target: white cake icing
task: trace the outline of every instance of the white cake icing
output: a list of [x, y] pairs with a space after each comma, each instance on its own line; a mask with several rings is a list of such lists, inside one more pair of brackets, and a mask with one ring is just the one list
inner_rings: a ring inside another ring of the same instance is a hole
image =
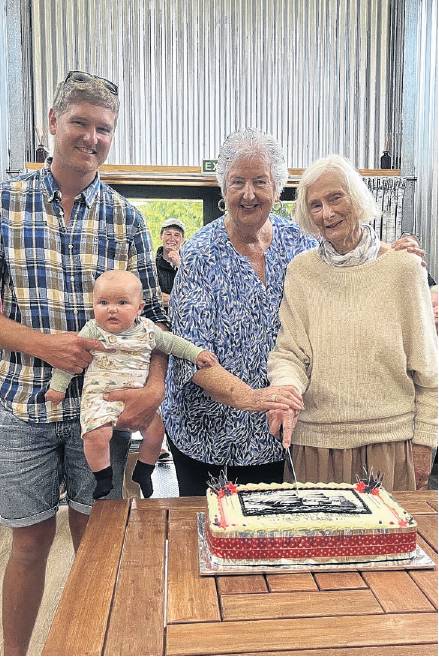
[[[260, 531], [269, 533], [289, 531], [293, 532], [311, 530], [315, 531], [374, 530], [384, 530], [407, 526], [416, 527], [415, 521], [383, 488], [379, 489], [378, 494], [362, 493], [355, 490], [355, 485], [347, 484], [297, 483], [297, 492], [294, 484], [261, 484], [238, 485], [236, 493], [219, 497], [211, 489], [207, 491], [209, 526], [212, 533], [219, 535], [232, 535], [236, 533]], [[278, 504], [280, 508], [297, 504], [297, 508], [290, 513], [265, 513], [261, 510], [271, 503]], [[335, 507], [335, 512], [324, 511], [329, 507]], [[245, 515], [246, 511], [256, 515]]]
[[206, 538], [212, 555], [223, 563], [353, 563], [408, 559], [416, 552], [416, 521], [391, 496], [374, 481], [355, 485], [347, 484], [298, 483], [297, 487], [291, 484], [259, 484], [237, 485], [224, 481], [207, 492], [208, 515], [206, 527]]

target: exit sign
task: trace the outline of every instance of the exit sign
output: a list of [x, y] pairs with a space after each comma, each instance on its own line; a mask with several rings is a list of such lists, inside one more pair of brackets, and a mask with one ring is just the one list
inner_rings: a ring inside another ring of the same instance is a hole
[[214, 174], [216, 171], [217, 164], [217, 160], [207, 160], [207, 159], [202, 161], [202, 173], [209, 174]]

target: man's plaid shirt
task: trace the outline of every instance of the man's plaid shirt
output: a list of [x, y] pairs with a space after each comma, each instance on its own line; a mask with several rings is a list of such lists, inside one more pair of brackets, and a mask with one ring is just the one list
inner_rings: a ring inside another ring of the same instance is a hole
[[[56, 196], [57, 184], [50, 171], [50, 158], [41, 170], [0, 184], [0, 274], [1, 296], [4, 315], [21, 324], [46, 333], [65, 331], [78, 332], [93, 315], [92, 302], [92, 290], [95, 279], [106, 270], [121, 269], [136, 272], [142, 281], [146, 316], [154, 322], [167, 322], [161, 302], [149, 232], [140, 213], [120, 195], [96, 178], [75, 200], [69, 224], [65, 224], [61, 206]], [[64, 403], [54, 407], [45, 403], [44, 397], [53, 369], [45, 362], [29, 355], [3, 349], [0, 353], [0, 401], [20, 419], [32, 422], [49, 422], [78, 418], [82, 376], [75, 376], [70, 385]]]

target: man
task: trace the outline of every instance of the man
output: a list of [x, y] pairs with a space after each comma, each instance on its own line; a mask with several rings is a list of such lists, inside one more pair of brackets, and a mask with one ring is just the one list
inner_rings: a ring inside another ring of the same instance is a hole
[[158, 248], [156, 256], [156, 263], [163, 302], [166, 308], [168, 307], [170, 294], [172, 289], [176, 273], [180, 264], [180, 250], [184, 241], [185, 226], [178, 218], [170, 217], [163, 222], [161, 226], [160, 235], [163, 245]]
[[[54, 537], [60, 482], [65, 478], [69, 508], [69, 523], [75, 551], [79, 545], [92, 506], [93, 478], [84, 458], [79, 425], [79, 401], [83, 371], [92, 360], [91, 350], [100, 348], [99, 341], [83, 339], [76, 334], [92, 315], [92, 288], [94, 280], [106, 269], [124, 269], [136, 272], [142, 283], [147, 316], [155, 322], [166, 322], [152, 260], [150, 236], [141, 215], [119, 195], [100, 181], [97, 168], [105, 161], [111, 146], [119, 108], [118, 89], [112, 82], [74, 70], [58, 87], [49, 117], [50, 132], [54, 137], [54, 151], [41, 170], [0, 185], [0, 286], [4, 311], [0, 320], [0, 522], [12, 528], [13, 542], [3, 584], [3, 626], [5, 655], [25, 655], [42, 596], [47, 557]], [[162, 356], [153, 356], [149, 378], [144, 389], [110, 392], [109, 398], [126, 402], [116, 427], [137, 430], [152, 418], [163, 397], [166, 362]], [[44, 397], [53, 366], [76, 374], [62, 405], [45, 404]], [[112, 497], [119, 497], [130, 436], [114, 432], [112, 451], [115, 485]]]

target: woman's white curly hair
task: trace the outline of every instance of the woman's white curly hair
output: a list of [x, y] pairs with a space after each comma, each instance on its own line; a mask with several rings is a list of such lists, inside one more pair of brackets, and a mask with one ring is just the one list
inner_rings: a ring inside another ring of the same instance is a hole
[[295, 219], [305, 232], [318, 235], [319, 230], [312, 220], [308, 207], [307, 201], [308, 189], [313, 184], [323, 175], [329, 173], [335, 173], [341, 178], [343, 187], [350, 197], [353, 207], [353, 212], [359, 223], [368, 223], [374, 218], [379, 217], [381, 213], [372, 194], [367, 187], [358, 171], [354, 167], [350, 161], [339, 155], [330, 155], [316, 161], [305, 170], [298, 185], [295, 209]]
[[284, 154], [280, 145], [274, 137], [268, 134], [252, 128], [247, 128], [244, 130], [236, 131], [228, 136], [222, 145], [219, 152], [216, 173], [223, 197], [225, 193], [227, 185], [227, 175], [234, 162], [241, 158], [254, 157], [261, 157], [265, 159], [270, 168], [272, 178], [275, 186], [276, 196], [279, 197], [288, 179], [288, 170]]

